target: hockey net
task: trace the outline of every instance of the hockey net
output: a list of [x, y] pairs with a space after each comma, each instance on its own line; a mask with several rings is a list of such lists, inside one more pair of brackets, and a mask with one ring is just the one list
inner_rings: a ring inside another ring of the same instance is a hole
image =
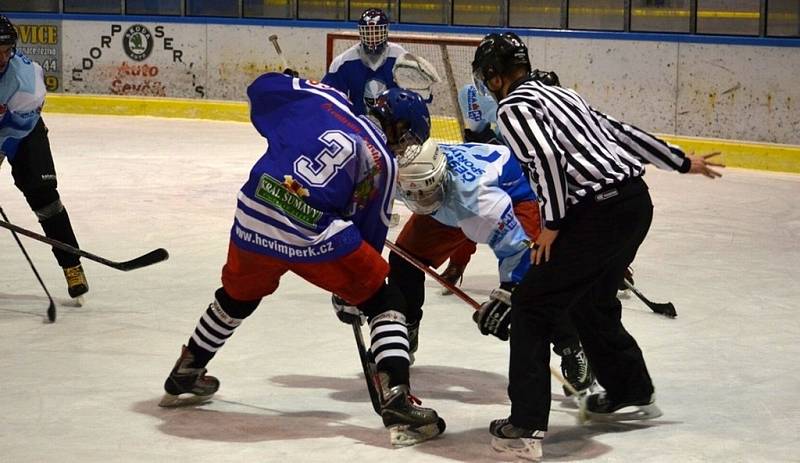
[[[434, 84], [432, 88], [433, 100], [429, 106], [432, 122], [432, 137], [438, 141], [446, 143], [459, 143], [463, 141], [463, 124], [457, 98], [458, 90], [471, 82], [471, 63], [475, 50], [480, 42], [480, 38], [462, 38], [420, 35], [402, 35], [390, 34], [389, 40], [400, 45], [410, 53], [426, 59], [432, 64], [441, 78], [441, 82]], [[326, 71], [333, 58], [360, 41], [357, 33], [327, 33]]]

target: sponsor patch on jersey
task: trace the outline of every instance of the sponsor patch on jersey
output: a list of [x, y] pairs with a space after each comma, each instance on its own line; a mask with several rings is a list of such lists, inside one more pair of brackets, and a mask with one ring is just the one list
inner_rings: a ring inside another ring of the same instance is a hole
[[283, 185], [291, 191], [296, 195], [300, 197], [308, 197], [310, 194], [308, 190], [302, 187], [300, 183], [293, 179], [292, 175], [284, 175], [284, 180]]
[[490, 237], [488, 242], [489, 246], [493, 248], [498, 243], [512, 230], [516, 227], [517, 222], [516, 222], [512, 207], [509, 205], [500, 218], [495, 230]]
[[262, 174], [255, 192], [255, 197], [281, 211], [290, 218], [296, 221], [313, 227], [317, 224], [322, 216], [322, 212], [308, 205], [295, 190], [306, 192], [304, 196], [309, 196], [309, 192], [290, 177], [292, 176], [287, 176], [291, 181], [292, 188], [267, 174]]

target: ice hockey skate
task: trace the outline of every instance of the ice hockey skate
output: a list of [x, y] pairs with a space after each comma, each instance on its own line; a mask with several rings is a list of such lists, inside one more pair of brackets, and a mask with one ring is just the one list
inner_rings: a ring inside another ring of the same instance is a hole
[[433, 438], [444, 432], [446, 425], [444, 420], [438, 416], [437, 412], [433, 409], [420, 407], [418, 399], [411, 395], [407, 385], [398, 385], [388, 388], [389, 377], [385, 372], [379, 372], [378, 377], [382, 400], [381, 414], [384, 425], [389, 431], [391, 444], [396, 447], [404, 447], [414, 445]]
[[84, 296], [88, 291], [89, 289], [87, 280], [81, 264], [71, 267], [63, 268], [63, 270], [68, 287], [68, 293], [73, 299], [75, 303], [79, 307], [83, 305], [85, 301]]
[[[596, 381], [586, 356], [581, 346], [577, 345], [563, 349], [561, 353], [561, 371], [563, 376], [573, 387], [578, 393], [577, 401], [582, 397], [600, 389], [599, 385]], [[562, 386], [565, 396], [572, 397], [572, 392], [564, 386]]]
[[543, 456], [542, 442], [545, 432], [543, 431], [526, 429], [515, 426], [507, 419], [499, 419], [491, 422], [490, 427], [490, 434], [493, 436], [491, 445], [494, 450], [502, 454], [531, 461], [539, 461]]
[[617, 401], [613, 401], [608, 398], [606, 391], [589, 394], [583, 398], [585, 405], [588, 419], [594, 421], [624, 421], [647, 420], [658, 418], [662, 415], [662, 411], [655, 405], [655, 393], [645, 398], [639, 400]]
[[204, 403], [211, 399], [219, 387], [219, 381], [214, 377], [205, 375], [207, 370], [203, 368], [193, 368], [189, 366], [193, 361], [195, 356], [183, 345], [181, 354], [164, 385], [165, 393], [159, 403], [160, 407], [177, 407]]
[[[465, 270], [465, 266], [457, 265], [449, 263], [447, 268], [442, 273], [440, 276], [446, 281], [454, 286], [459, 286], [463, 280], [463, 274]], [[442, 288], [441, 295], [449, 295], [454, 294], [450, 290], [446, 288]]]

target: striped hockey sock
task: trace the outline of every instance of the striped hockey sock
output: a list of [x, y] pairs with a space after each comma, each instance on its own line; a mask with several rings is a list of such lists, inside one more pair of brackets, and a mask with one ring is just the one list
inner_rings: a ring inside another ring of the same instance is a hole
[[241, 324], [242, 320], [229, 316], [221, 307], [216, 298], [208, 307], [198, 322], [192, 335], [188, 343], [188, 348], [194, 355], [195, 359], [191, 367], [198, 368], [204, 368], [213, 357], [218, 350], [222, 347], [237, 327]]
[[371, 350], [374, 356], [378, 371], [385, 371], [390, 375], [389, 387], [401, 384], [409, 385], [409, 343], [405, 317], [402, 313], [391, 310], [374, 317], [370, 322], [371, 338]]

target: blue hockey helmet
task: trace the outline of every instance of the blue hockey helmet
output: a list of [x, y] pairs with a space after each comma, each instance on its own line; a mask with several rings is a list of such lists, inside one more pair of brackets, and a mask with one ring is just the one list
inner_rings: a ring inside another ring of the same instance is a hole
[[358, 22], [358, 30], [362, 49], [369, 54], [379, 54], [385, 49], [388, 41], [388, 29], [389, 21], [387, 16], [381, 9], [373, 8], [369, 8], [363, 12]]
[[18, 35], [16, 30], [11, 22], [8, 17], [4, 15], [0, 15], [0, 45], [7, 45], [16, 46]]
[[430, 137], [431, 121], [429, 112], [426, 104], [420, 95], [412, 91], [395, 87], [386, 90], [379, 95], [374, 105], [369, 108], [370, 115], [377, 119], [386, 135], [389, 146], [396, 155], [401, 165], [409, 164], [418, 153], [422, 144]]

